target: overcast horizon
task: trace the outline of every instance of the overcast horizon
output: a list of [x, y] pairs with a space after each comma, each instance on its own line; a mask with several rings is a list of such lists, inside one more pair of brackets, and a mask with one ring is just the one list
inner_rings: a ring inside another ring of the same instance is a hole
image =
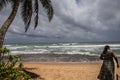
[[[29, 30], [25, 34], [24, 25], [24, 24], [22, 20], [19, 11], [14, 21], [10, 27], [6, 35], [5, 42], [8, 43], [49, 43], [63, 42], [120, 42], [120, 35], [119, 37], [120, 31], [120, 0], [51, 0], [54, 10], [55, 13], [51, 22], [49, 22], [44, 9], [40, 4], [39, 19], [39, 23], [38, 27], [34, 30], [35, 29], [31, 26], [35, 26], [33, 24], [33, 19]], [[8, 6], [0, 12], [0, 26], [2, 26], [2, 25], [5, 20], [9, 15], [11, 11], [11, 9], [10, 5]]]

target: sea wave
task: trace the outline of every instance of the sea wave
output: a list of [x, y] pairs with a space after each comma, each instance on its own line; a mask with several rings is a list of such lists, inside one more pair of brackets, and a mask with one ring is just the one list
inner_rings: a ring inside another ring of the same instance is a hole
[[39, 54], [37, 53], [42, 54], [46, 54], [44, 53], [51, 54], [77, 54], [88, 55], [92, 55], [90, 56], [95, 55], [100, 55], [105, 45], [110, 45], [113, 51], [114, 50], [119, 56], [120, 54], [120, 53], [118, 53], [120, 50], [120, 43], [108, 43], [110, 44], [106, 43], [56, 43], [56, 44], [55, 43], [51, 44], [11, 44], [3, 45], [10, 49], [12, 54]]

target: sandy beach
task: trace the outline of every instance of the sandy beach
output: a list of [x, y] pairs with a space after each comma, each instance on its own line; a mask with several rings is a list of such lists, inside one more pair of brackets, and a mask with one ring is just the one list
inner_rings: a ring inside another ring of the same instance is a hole
[[[102, 62], [40, 62], [42, 63], [38, 62], [25, 62], [24, 65], [25, 70], [26, 70], [33, 73], [38, 75], [39, 77], [40, 78], [36, 77], [37, 79], [34, 80], [97, 80], [97, 76], [99, 72]], [[120, 70], [116, 68], [115, 73], [120, 74]]]

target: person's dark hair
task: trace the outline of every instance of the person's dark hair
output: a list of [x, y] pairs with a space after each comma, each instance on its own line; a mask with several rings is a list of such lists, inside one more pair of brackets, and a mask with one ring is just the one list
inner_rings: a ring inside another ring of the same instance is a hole
[[103, 54], [106, 54], [108, 50], [109, 48], [110, 50], [110, 46], [107, 45], [104, 47]]

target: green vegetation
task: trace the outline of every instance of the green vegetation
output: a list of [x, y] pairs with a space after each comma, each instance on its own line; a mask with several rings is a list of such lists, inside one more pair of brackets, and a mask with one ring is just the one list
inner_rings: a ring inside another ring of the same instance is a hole
[[1, 53], [0, 62], [0, 80], [29, 80], [30, 78], [30, 76], [23, 72], [22, 69], [23, 65], [21, 61], [21, 57], [20, 56], [16, 56], [10, 55], [10, 50], [5, 47], [4, 48], [0, 48], [0, 55]]

